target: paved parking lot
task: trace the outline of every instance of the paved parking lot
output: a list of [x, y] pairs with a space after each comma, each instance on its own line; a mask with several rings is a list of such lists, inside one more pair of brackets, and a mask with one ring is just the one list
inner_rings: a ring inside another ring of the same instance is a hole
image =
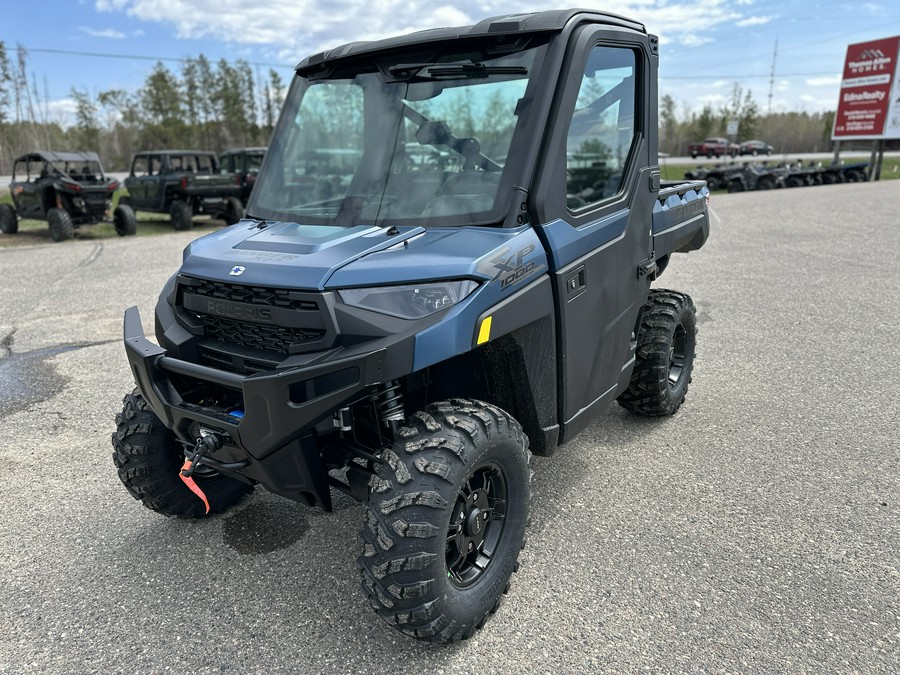
[[699, 308], [698, 363], [686, 404], [673, 418], [647, 421], [615, 408], [551, 458], [535, 458], [533, 518], [519, 573], [500, 610], [473, 640], [449, 647], [421, 646], [380, 623], [362, 596], [354, 563], [361, 507], [339, 498], [335, 514], [317, 513], [259, 490], [233, 512], [201, 523], [167, 520], [141, 507], [119, 484], [111, 461], [110, 432], [124, 392], [132, 387], [120, 341], [121, 310], [138, 303], [150, 332], [156, 293], [177, 265], [190, 233], [0, 249], [0, 624], [0, 672], [314, 672], [419, 673], [702, 671], [897, 672], [900, 668], [900, 270], [896, 261], [900, 240], [896, 184], [882, 183], [726, 195], [713, 200], [719, 220], [705, 249], [676, 259], [658, 284], [690, 292]]

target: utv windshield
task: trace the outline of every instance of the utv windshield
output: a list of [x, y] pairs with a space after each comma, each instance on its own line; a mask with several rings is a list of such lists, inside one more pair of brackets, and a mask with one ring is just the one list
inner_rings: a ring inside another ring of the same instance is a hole
[[496, 223], [502, 220], [512, 197], [514, 149], [526, 144], [515, 140], [522, 132], [523, 114], [532, 95], [528, 85], [544, 49], [544, 40], [532, 38], [527, 44], [500, 49], [494, 41], [481, 40], [472, 46], [435, 47], [428, 53], [408, 53], [385, 60], [368, 60], [318, 73], [298, 75], [291, 89], [247, 210], [253, 218], [345, 226], [364, 224], [416, 224], [437, 226]]

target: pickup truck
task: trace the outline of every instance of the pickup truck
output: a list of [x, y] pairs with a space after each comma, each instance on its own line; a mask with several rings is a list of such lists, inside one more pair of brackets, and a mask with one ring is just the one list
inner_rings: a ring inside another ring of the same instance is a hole
[[208, 214], [232, 224], [240, 220], [244, 211], [240, 198], [242, 189], [239, 176], [234, 173], [219, 173], [215, 153], [192, 150], [160, 150], [137, 153], [133, 158], [130, 175], [123, 181], [130, 195], [120, 198], [119, 203], [129, 204], [134, 210], [169, 214], [175, 230], [187, 230], [192, 227], [194, 214]]
[[692, 144], [688, 146], [688, 152], [694, 158], [700, 156], [704, 156], [708, 158], [726, 156], [735, 157], [740, 151], [740, 146], [730, 142], [727, 138], [719, 137], [710, 137], [698, 144]]
[[[688, 294], [652, 286], [678, 255], [702, 248], [710, 233], [705, 182], [661, 182], [658, 160], [657, 87], [659, 41], [639, 22], [594, 10], [559, 10], [494, 17], [463, 28], [442, 28], [374, 42], [355, 42], [300, 61], [243, 221], [188, 245], [180, 268], [164, 286], [155, 309], [156, 345], [145, 337], [137, 307], [125, 310], [124, 346], [137, 389], [127, 394], [112, 439], [118, 476], [131, 495], [158, 514], [187, 518], [223, 513], [258, 486], [292, 500], [330, 512], [333, 490], [363, 502], [358, 564], [363, 591], [380, 617], [404, 634], [429, 642], [450, 642], [471, 637], [496, 610], [516, 571], [531, 506], [531, 453], [550, 455], [596, 421], [615, 402], [634, 414], [657, 418], [677, 413], [688, 392], [696, 344], [696, 310]], [[210, 570], [191, 570], [215, 584], [225, 560], [212, 560]], [[410, 161], [431, 155], [447, 161]], [[540, 572], [561, 577], [563, 568]]]

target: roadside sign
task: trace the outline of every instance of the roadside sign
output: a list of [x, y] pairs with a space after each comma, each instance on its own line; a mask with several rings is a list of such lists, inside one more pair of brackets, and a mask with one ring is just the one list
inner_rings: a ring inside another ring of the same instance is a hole
[[847, 49], [839, 100], [832, 136], [832, 140], [851, 139], [875, 139], [900, 138], [900, 69], [897, 64], [900, 53], [900, 36], [851, 45]]
[[728, 120], [727, 124], [726, 133], [730, 136], [734, 136], [738, 134], [739, 128], [739, 120]]

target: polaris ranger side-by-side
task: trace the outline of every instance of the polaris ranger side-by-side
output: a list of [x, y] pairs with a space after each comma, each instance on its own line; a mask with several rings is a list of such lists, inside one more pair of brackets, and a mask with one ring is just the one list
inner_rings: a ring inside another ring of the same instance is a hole
[[239, 175], [232, 173], [220, 173], [215, 153], [192, 150], [161, 150], [140, 152], [133, 157], [130, 175], [125, 180], [125, 185], [129, 192], [128, 196], [120, 198], [120, 203], [126, 203], [136, 210], [169, 214], [174, 230], [189, 230], [193, 225], [194, 214], [206, 214], [223, 219], [229, 226], [243, 218], [244, 210], [240, 198], [242, 190]]
[[166, 283], [156, 309], [156, 345], [144, 337], [137, 307], [124, 313], [125, 347], [138, 389], [126, 396], [112, 441], [119, 476], [133, 496], [158, 513], [188, 518], [223, 512], [257, 486], [311, 506], [331, 510], [333, 489], [363, 501], [365, 512], [358, 563], [365, 592], [378, 614], [408, 636], [439, 643], [467, 638], [494, 612], [516, 569], [530, 508], [530, 453], [550, 454], [594, 421], [614, 401], [640, 415], [670, 415], [678, 409], [690, 383], [695, 344], [695, 308], [684, 293], [650, 288], [676, 253], [701, 248], [710, 233], [704, 181], [661, 184], [657, 153], [657, 40], [639, 23], [597, 11], [568, 10], [490, 18], [470, 27], [434, 30], [372, 43], [353, 43], [301, 61], [247, 208], [247, 219], [187, 246], [181, 269]]

